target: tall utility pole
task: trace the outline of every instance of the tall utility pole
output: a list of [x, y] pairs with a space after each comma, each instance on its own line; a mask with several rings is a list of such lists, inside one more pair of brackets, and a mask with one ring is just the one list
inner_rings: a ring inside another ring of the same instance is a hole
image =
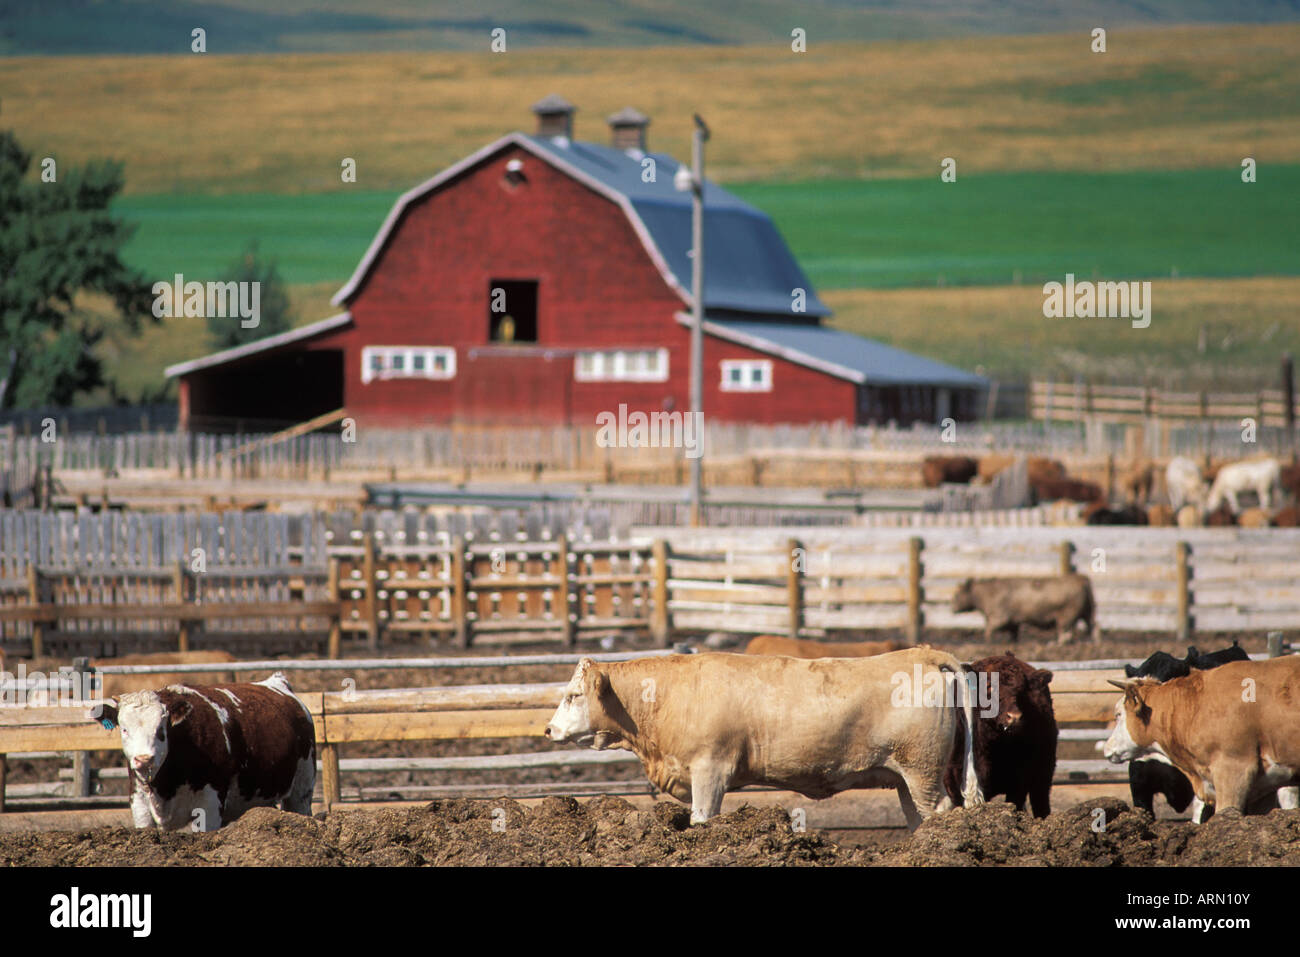
[[703, 302], [704, 246], [703, 188], [704, 184], [704, 144], [709, 137], [709, 129], [697, 113], [693, 118], [695, 126], [692, 143], [692, 168], [691, 172], [693, 257], [692, 276], [693, 319], [691, 329], [690, 412], [699, 431], [699, 454], [691, 460], [691, 497], [690, 520], [694, 528], [703, 525], [702, 500], [702, 463], [704, 440], [702, 397], [703, 387], [703, 336], [704, 306]]

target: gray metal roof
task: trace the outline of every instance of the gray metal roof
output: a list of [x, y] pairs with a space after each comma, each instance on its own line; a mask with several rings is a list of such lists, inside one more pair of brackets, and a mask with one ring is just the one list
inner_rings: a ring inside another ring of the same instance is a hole
[[[831, 312], [818, 297], [769, 216], [707, 179], [704, 190], [705, 216], [705, 309], [790, 316], [793, 289], [806, 290], [806, 316], [825, 317]], [[673, 177], [681, 164], [667, 153], [645, 153], [655, 161], [655, 181], [644, 182], [642, 157], [607, 146], [577, 141], [558, 142], [548, 137], [526, 136], [533, 145], [562, 164], [568, 164], [628, 200], [676, 281], [685, 291], [691, 289], [691, 196], [674, 188]]]
[[795, 361], [859, 383], [882, 385], [927, 385], [963, 388], [982, 388], [988, 385], [987, 378], [852, 333], [816, 325], [721, 319], [706, 319], [705, 332]]

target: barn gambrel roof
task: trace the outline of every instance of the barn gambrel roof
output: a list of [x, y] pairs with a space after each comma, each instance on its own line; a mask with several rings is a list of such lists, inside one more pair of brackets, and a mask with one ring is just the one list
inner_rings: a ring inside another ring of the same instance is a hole
[[[621, 206], [661, 276], [689, 307], [691, 303], [691, 197], [675, 188], [673, 179], [680, 163], [664, 153], [637, 154], [591, 143], [510, 133], [400, 196], [350, 279], [331, 301], [343, 305], [359, 290], [407, 208], [458, 175], [512, 145], [525, 150]], [[818, 297], [768, 215], [706, 179], [704, 194], [705, 222], [705, 309], [756, 316], [791, 318], [795, 289], [807, 293], [802, 317], [821, 318], [831, 313]], [[654, 162], [654, 181], [645, 182], [643, 160], [648, 157]]]

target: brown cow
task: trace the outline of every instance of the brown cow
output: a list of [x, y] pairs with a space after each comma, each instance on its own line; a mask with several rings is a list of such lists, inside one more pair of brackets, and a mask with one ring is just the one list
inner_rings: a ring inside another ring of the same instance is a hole
[[1069, 478], [1056, 479], [1029, 479], [1036, 499], [1039, 503], [1067, 499], [1078, 502], [1097, 502], [1103, 500], [1102, 490], [1096, 484]]
[[1156, 470], [1155, 466], [1150, 463], [1146, 463], [1129, 470], [1120, 480], [1119, 485], [1129, 503], [1142, 506], [1148, 502], [1151, 496]]
[[944, 483], [952, 483], [967, 484], [978, 472], [978, 463], [974, 458], [967, 456], [928, 456], [923, 460], [922, 467], [923, 484], [927, 488], [935, 488]]
[[976, 482], [980, 484], [988, 484], [996, 475], [1015, 464], [1016, 456], [1004, 454], [990, 454], [979, 459]]
[[1279, 483], [1282, 488], [1300, 501], [1300, 464], [1292, 464], [1290, 465], [1282, 465], [1279, 472]]
[[1237, 526], [1244, 528], [1263, 528], [1270, 527], [1271, 521], [1269, 511], [1256, 507], [1245, 509], [1237, 518]]
[[1227, 502], [1222, 502], [1216, 509], [1203, 515], [1203, 519], [1205, 527], [1226, 527], [1236, 525], [1237, 519]]
[[1059, 481], [1067, 478], [1065, 466], [1058, 461], [1044, 457], [1029, 457], [1026, 463], [1026, 470], [1028, 479], [1031, 484], [1037, 481]]
[[1082, 621], [1095, 638], [1095, 604], [1090, 579], [1080, 573], [1047, 577], [967, 579], [954, 592], [951, 608], [955, 612], [978, 610], [986, 617], [985, 638], [991, 641], [996, 631], [1007, 630], [1011, 641], [1016, 641], [1021, 625], [1028, 624], [1043, 628], [1055, 626], [1061, 645], [1068, 641], [1072, 629]]
[[754, 637], [747, 645], [743, 653], [751, 655], [784, 655], [797, 658], [810, 659], [834, 657], [869, 657], [898, 650], [903, 646], [894, 640], [830, 643], [770, 635]]
[[[1024, 811], [1027, 797], [1032, 803], [1033, 817], [1042, 818], [1050, 814], [1050, 790], [1055, 769], [1058, 733], [1049, 686], [1053, 672], [1034, 668], [1008, 652], [1004, 655], [987, 657], [971, 664], [970, 669], [978, 675], [996, 676], [997, 712], [993, 715], [983, 707], [991, 680], [978, 677], [981, 708], [976, 722], [974, 758], [977, 776], [985, 799], [1001, 794], [1020, 811]], [[956, 806], [962, 806], [960, 766], [952, 762], [945, 777], [945, 788]]]
[[1273, 515], [1272, 520], [1273, 527], [1295, 527], [1300, 526], [1300, 509], [1295, 506], [1286, 506]]
[[[164, 672], [146, 674], [106, 675], [101, 676], [103, 698], [113, 698], [135, 691], [159, 689], [171, 685], [197, 681], [213, 684], [231, 683], [235, 680], [233, 672], [223, 672], [192, 674]], [[200, 651], [149, 653], [108, 658], [92, 659], [91, 666], [97, 669], [107, 666], [158, 666], [196, 664], [228, 663], [238, 660], [230, 653], [223, 650], [202, 650]]]

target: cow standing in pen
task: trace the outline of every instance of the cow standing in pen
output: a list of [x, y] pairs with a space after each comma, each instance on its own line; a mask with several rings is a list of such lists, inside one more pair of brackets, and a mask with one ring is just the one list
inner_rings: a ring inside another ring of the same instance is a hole
[[1049, 577], [966, 579], [954, 592], [951, 607], [954, 612], [977, 610], [985, 616], [985, 639], [991, 641], [995, 633], [1005, 631], [1014, 642], [1022, 625], [1057, 629], [1059, 644], [1068, 642], [1072, 630], [1082, 623], [1095, 638], [1095, 603], [1090, 580], [1084, 575], [1070, 574]]
[[284, 675], [278, 672], [261, 682], [207, 686], [172, 685], [153, 691], [134, 691], [96, 707], [99, 722], [107, 728], [120, 727], [131, 792], [132, 819], [136, 828], [215, 830], [256, 806], [281, 806], [284, 810], [309, 815], [315, 782], [315, 730], [310, 712], [293, 693]]
[[[725, 792], [760, 783], [819, 799], [852, 788], [896, 788], [909, 827], [952, 805], [944, 787], [944, 774], [958, 747], [960, 726], [972, 723], [975, 698], [962, 665], [953, 656], [922, 647], [867, 658], [806, 660], [777, 656], [710, 653], [649, 658], [603, 664], [581, 659], [544, 734], [552, 742], [631, 750], [640, 758], [650, 783], [692, 807], [691, 822], [701, 824], [719, 813]], [[983, 803], [974, 767], [973, 744], [969, 735], [962, 750], [962, 792], [967, 804]]]

